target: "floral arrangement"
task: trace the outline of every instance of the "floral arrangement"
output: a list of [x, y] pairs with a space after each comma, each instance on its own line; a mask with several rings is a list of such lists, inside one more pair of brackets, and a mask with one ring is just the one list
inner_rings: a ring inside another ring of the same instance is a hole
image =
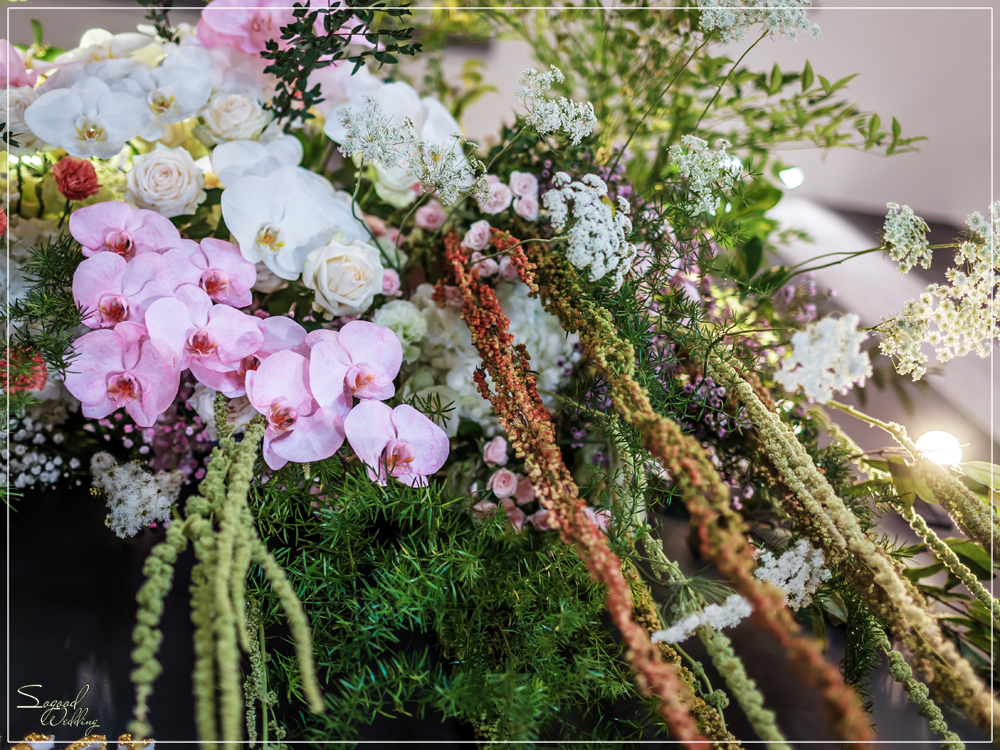
[[[992, 732], [995, 700], [988, 687], [1000, 607], [982, 582], [994, 578], [995, 467], [975, 461], [944, 469], [923, 454], [900, 425], [883, 423], [833, 399], [873, 377], [866, 341], [874, 334], [900, 375], [923, 376], [928, 343], [941, 359], [990, 352], [999, 331], [988, 310], [996, 286], [997, 217], [974, 215], [961, 242], [931, 248], [926, 224], [907, 207], [890, 203], [881, 250], [907, 271], [944, 247], [956, 251], [949, 276], [875, 329], [860, 330], [857, 315], [833, 313], [806, 268], [769, 265], [768, 254], [794, 234], [766, 214], [780, 199], [778, 146], [792, 141], [898, 154], [918, 140], [837, 98], [849, 79], [832, 82], [812, 71], [756, 73], [716, 53], [734, 40], [819, 33], [799, 0], [743, 6], [724, 0], [648, 14], [641, 3], [536, 16], [527, 8], [411, 12], [371, 0], [306, 4], [212, 0], [195, 27], [170, 24], [170, 4], [146, 1], [149, 22], [134, 33], [87, 32], [73, 49], [3, 41], [6, 273], [7, 502], [48, 487], [89, 486], [120, 538], [151, 526], [160, 539], [144, 566], [134, 636], [135, 738], [152, 733], [149, 699], [161, 666], [159, 622], [179, 557], [193, 547], [194, 714], [201, 741], [357, 739], [376, 716], [428, 711], [468, 724], [482, 740], [669, 738], [691, 747], [738, 744], [725, 719], [738, 709], [769, 748], [787, 747], [778, 706], [768, 704], [724, 632], [746, 618], [787, 652], [798, 679], [818, 689], [833, 739], [863, 743], [878, 736], [868, 716], [868, 676], [882, 659], [948, 747], [962, 746], [939, 705]], [[461, 110], [487, 90], [474, 64], [453, 84], [441, 74], [440, 55], [453, 34], [522, 36], [538, 60], [520, 76], [519, 113], [487, 149], [465, 139]], [[683, 573], [650, 525], [657, 509], [689, 522], [692, 543], [724, 580]], [[896, 445], [877, 455], [860, 451], [827, 409], [880, 426]], [[946, 510], [965, 536], [939, 539], [914, 508], [917, 496]], [[879, 514], [900, 514], [924, 542], [903, 548], [877, 532]], [[827, 621], [847, 626], [847, 653], [840, 669], [825, 659], [821, 634]], [[696, 635], [725, 684], [717, 688], [679, 644]], [[601, 706], [617, 699], [643, 706], [628, 720], [604, 721]], [[399, 61], [416, 54], [430, 60], [421, 83]], [[635, 49], [636, 57], [610, 58], [602, 49]], [[911, 561], [922, 550], [935, 558], [929, 569]], [[944, 569], [945, 585], [923, 582]]]

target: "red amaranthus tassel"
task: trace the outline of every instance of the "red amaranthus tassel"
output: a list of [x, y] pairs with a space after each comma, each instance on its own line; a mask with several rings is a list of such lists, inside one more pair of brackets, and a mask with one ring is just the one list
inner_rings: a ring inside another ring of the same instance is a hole
[[[490, 401], [518, 456], [522, 458], [540, 504], [549, 511], [549, 524], [560, 531], [562, 541], [573, 545], [594, 579], [608, 587], [607, 609], [628, 646], [627, 656], [637, 675], [640, 690], [659, 699], [660, 712], [674, 736], [691, 748], [706, 747], [685, 704], [689, 692], [672, 665], [663, 662], [647, 631], [632, 619], [632, 598], [617, 556], [609, 549], [606, 538], [584, 512], [585, 505], [555, 443], [555, 431], [549, 414], [537, 393], [535, 376], [530, 372], [529, 357], [523, 345], [514, 346], [507, 316], [501, 309], [492, 287], [480, 284], [476, 275], [471, 271], [457, 235], [446, 235], [444, 256], [446, 272], [463, 297], [462, 316], [472, 333], [472, 341], [484, 363], [474, 376], [481, 395]], [[521, 248], [507, 235], [493, 230], [492, 242], [498, 251], [507, 251], [525, 278], [530, 280], [532, 266]], [[444, 286], [440, 283], [434, 295], [439, 304], [444, 304]], [[495, 390], [485, 381], [488, 372]]]
[[793, 667], [807, 683], [820, 687], [835, 734], [842, 740], [865, 741], [872, 739], [871, 728], [855, 692], [845, 684], [840, 672], [825, 660], [815, 643], [801, 635], [780, 591], [753, 578], [753, 555], [746, 539], [743, 519], [730, 507], [729, 494], [703, 448], [695, 440], [683, 434], [675, 422], [655, 412], [645, 391], [635, 379], [635, 354], [631, 344], [619, 338], [609, 312], [589, 299], [576, 280], [575, 272], [564, 257], [527, 246], [526, 260], [532, 267], [524, 281], [541, 295], [546, 310], [559, 318], [565, 330], [579, 335], [584, 349], [608, 385], [614, 409], [622, 419], [639, 430], [648, 449], [659, 460], [675, 482], [697, 528], [702, 554], [714, 561], [721, 572], [754, 607], [752, 622], [771, 633], [788, 652]]

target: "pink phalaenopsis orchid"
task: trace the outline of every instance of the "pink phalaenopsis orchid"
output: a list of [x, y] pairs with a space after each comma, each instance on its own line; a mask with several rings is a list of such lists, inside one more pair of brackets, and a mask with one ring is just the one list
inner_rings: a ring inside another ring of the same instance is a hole
[[293, 320], [283, 316], [272, 316], [262, 320], [252, 316], [263, 335], [263, 342], [257, 350], [243, 358], [234, 370], [228, 372], [202, 373], [203, 383], [207, 386], [222, 393], [230, 398], [246, 395], [245, 377], [247, 373], [258, 369], [265, 359], [280, 351], [293, 351], [309, 359], [309, 349], [305, 342], [307, 333], [304, 328]]
[[175, 292], [175, 296], [158, 300], [149, 307], [146, 313], [146, 324], [150, 336], [158, 346], [173, 353], [181, 369], [190, 368], [193, 375], [210, 388], [217, 379], [217, 374], [235, 371], [244, 358], [258, 350], [264, 338], [259, 326], [259, 319], [224, 305], [213, 305], [205, 291], [192, 285], [181, 285]]
[[294, 21], [291, 6], [283, 0], [213, 0], [204, 8], [196, 29], [199, 40], [206, 47], [226, 46], [238, 49], [245, 53], [257, 55], [264, 50], [268, 40], [276, 40], [281, 48], [287, 47], [287, 41], [281, 40], [280, 28]]
[[0, 80], [5, 88], [12, 87], [35, 86], [38, 75], [37, 71], [28, 71], [24, 61], [18, 50], [5, 39], [0, 39], [0, 76]]
[[351, 447], [368, 468], [369, 477], [385, 487], [389, 475], [408, 486], [427, 486], [427, 477], [443, 467], [449, 453], [449, 440], [443, 429], [410, 405], [402, 404], [393, 409], [380, 401], [366, 399], [353, 408], [344, 420], [344, 429]]
[[137, 256], [128, 262], [115, 253], [99, 253], [79, 263], [73, 279], [73, 295], [76, 302], [85, 312], [86, 316], [82, 322], [90, 328], [112, 328], [123, 322], [144, 323], [145, 312], [152, 303], [158, 299], [171, 296], [178, 283], [172, 269], [162, 256], [150, 253]]
[[334, 410], [321, 407], [313, 397], [309, 380], [309, 362], [303, 355], [287, 349], [267, 357], [256, 370], [246, 372], [246, 390], [248, 398], [255, 409], [268, 419], [263, 441], [263, 456], [270, 469], [279, 470], [289, 461], [302, 463], [321, 460], [331, 457], [343, 444], [345, 431], [343, 419]]
[[365, 321], [351, 321], [338, 332], [319, 330], [311, 332], [305, 339], [311, 349], [310, 375], [314, 394], [321, 405], [332, 408], [345, 417], [353, 405], [353, 398], [383, 400], [391, 398], [395, 393], [393, 381], [398, 373], [402, 360], [402, 344], [389, 328]]
[[89, 257], [102, 252], [112, 252], [128, 260], [142, 253], [162, 253], [181, 246], [181, 238], [177, 229], [170, 221], [154, 211], [131, 208], [127, 203], [120, 201], [107, 201], [78, 209], [70, 215], [69, 224], [70, 233], [82, 246], [83, 255]]
[[205, 238], [199, 244], [191, 240], [182, 240], [180, 247], [167, 252], [164, 259], [176, 270], [182, 282], [196, 285], [203, 289], [214, 302], [243, 308], [253, 302], [251, 288], [256, 281], [256, 266], [243, 257], [238, 247], [228, 242], [212, 238]]
[[155, 346], [148, 336], [145, 327], [137, 323], [123, 322], [113, 330], [99, 330], [84, 335], [75, 342], [73, 348], [77, 355], [69, 365], [65, 379], [65, 387], [81, 402], [83, 415], [89, 418], [102, 418], [123, 407], [139, 426], [150, 427], [171, 404], [178, 391], [180, 370], [172, 355]]

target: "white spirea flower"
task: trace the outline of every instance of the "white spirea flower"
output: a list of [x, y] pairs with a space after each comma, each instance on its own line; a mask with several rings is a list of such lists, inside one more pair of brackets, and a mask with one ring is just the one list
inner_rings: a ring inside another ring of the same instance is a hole
[[760, 23], [773, 35], [784, 36], [790, 41], [797, 41], [798, 29], [808, 31], [814, 38], [818, 37], [820, 30], [818, 25], [810, 23], [803, 9], [810, 6], [810, 0], [756, 0], [749, 2], [742, 0], [704, 0], [700, 3], [701, 13], [700, 30], [706, 34], [719, 29], [722, 44], [742, 40], [746, 32], [753, 24]]
[[230, 93], [220, 92], [213, 95], [201, 114], [208, 132], [203, 129], [197, 132], [207, 135], [207, 139], [216, 144], [238, 140], [253, 140], [258, 138], [272, 120], [272, 113], [265, 109], [256, 96], [250, 93]]
[[873, 373], [867, 352], [862, 352], [860, 346], [867, 338], [867, 334], [856, 330], [860, 319], [854, 314], [847, 314], [840, 318], [827, 317], [809, 325], [805, 330], [796, 332], [792, 338], [793, 351], [791, 355], [782, 361], [782, 367], [775, 375], [775, 379], [789, 391], [793, 391], [801, 387], [806, 396], [820, 403], [824, 403], [832, 397], [835, 390], [844, 393], [856, 384], [862, 384]]
[[670, 147], [669, 152], [671, 159], [675, 162], [682, 177], [688, 179], [690, 189], [696, 200], [693, 208], [696, 213], [715, 211], [722, 199], [716, 194], [716, 185], [726, 190], [732, 189], [735, 180], [740, 176], [742, 169], [741, 163], [725, 152], [731, 144], [722, 138], [717, 142], [718, 150], [711, 150], [707, 141], [687, 134], [681, 139], [683, 146], [675, 145]]
[[753, 572], [757, 579], [771, 584], [785, 593], [785, 601], [791, 608], [796, 609], [809, 606], [812, 601], [812, 596], [824, 581], [829, 580], [833, 574], [824, 567], [825, 561], [821, 550], [813, 548], [806, 539], [800, 539], [793, 548], [787, 549], [778, 559], [769, 551], [757, 551], [755, 556], [761, 566]]
[[543, 206], [548, 210], [550, 222], [558, 232], [567, 231], [569, 237], [566, 252], [567, 259], [578, 269], [589, 269], [591, 281], [597, 281], [609, 273], [614, 273], [614, 289], [620, 288], [636, 254], [636, 247], [626, 239], [633, 227], [629, 216], [630, 206], [623, 198], [619, 198], [617, 209], [608, 197], [606, 184], [595, 175], [584, 175], [580, 181], [574, 181], [564, 172], [557, 172], [553, 179], [554, 188], [545, 193], [542, 198]]
[[737, 594], [732, 594], [722, 605], [714, 604], [708, 605], [701, 610], [682, 619], [666, 630], [658, 631], [652, 634], [651, 639], [653, 643], [678, 643], [684, 641], [699, 628], [705, 626], [718, 630], [735, 626], [743, 619], [749, 616], [752, 612], [752, 606], [746, 599]]
[[110, 511], [105, 523], [121, 538], [131, 537], [150, 524], [170, 520], [170, 505], [177, 500], [184, 476], [182, 471], [160, 472], [154, 476], [144, 470], [135, 462], [118, 467], [110, 453], [100, 452], [92, 456], [91, 467], [94, 487], [105, 493]]
[[373, 322], [388, 328], [394, 332], [403, 344], [404, 352], [404, 361], [408, 363], [416, 361], [419, 357], [420, 349], [414, 344], [425, 337], [428, 330], [427, 323], [419, 308], [411, 302], [403, 300], [394, 300], [387, 303], [377, 310], [373, 318]]
[[925, 269], [930, 267], [932, 254], [926, 238], [929, 228], [925, 221], [916, 215], [909, 206], [892, 203], [887, 203], [888, 212], [884, 224], [884, 244], [888, 246], [890, 257], [899, 264], [901, 272], [906, 273], [915, 265], [919, 264]]
[[132, 168], [127, 175], [127, 188], [124, 196], [125, 200], [136, 208], [152, 210], [168, 218], [183, 215], [193, 214], [206, 197], [204, 173], [195, 163], [188, 151], [182, 148], [171, 149], [160, 147], [151, 152], [133, 157]]
[[375, 295], [381, 293], [383, 285], [383, 270], [378, 249], [358, 239], [349, 244], [343, 235], [337, 235], [325, 245], [313, 251], [306, 257], [302, 272], [302, 283], [315, 292], [313, 310], [324, 312], [327, 319], [345, 315], [357, 315], [365, 311], [371, 304]]
[[964, 356], [974, 351], [984, 358], [991, 353], [994, 341], [1000, 334], [1000, 323], [992, 313], [996, 293], [998, 252], [997, 237], [1000, 230], [1000, 202], [991, 205], [994, 226], [977, 212], [969, 216], [967, 222], [971, 235], [955, 252], [955, 265], [945, 272], [949, 285], [931, 284], [918, 299], [907, 301], [898, 315], [886, 324], [882, 332], [881, 351], [892, 358], [898, 374], [910, 374], [915, 381], [925, 373], [927, 357], [920, 349], [925, 342], [933, 346], [938, 361], [946, 362], [954, 357]]
[[550, 71], [545, 73], [529, 68], [522, 72], [519, 81], [520, 87], [515, 91], [515, 95], [527, 111], [525, 119], [541, 135], [561, 132], [569, 136], [572, 144], [576, 145], [593, 132], [597, 122], [591, 102], [581, 103], [575, 102], [564, 97], [549, 98], [546, 93], [557, 83], [565, 81], [562, 72], [554, 66], [550, 66]]

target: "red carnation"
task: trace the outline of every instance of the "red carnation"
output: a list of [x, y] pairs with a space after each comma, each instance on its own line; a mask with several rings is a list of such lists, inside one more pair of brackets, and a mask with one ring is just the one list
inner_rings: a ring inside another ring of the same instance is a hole
[[53, 172], [57, 186], [61, 194], [71, 201], [81, 201], [97, 193], [100, 187], [94, 166], [91, 162], [85, 159], [78, 159], [67, 155], [54, 165]]
[[[46, 364], [41, 355], [36, 353], [30, 360], [33, 365], [28, 373], [15, 378], [13, 384], [9, 389], [10, 393], [32, 390], [39, 391], [43, 390], [46, 384], [48, 375]], [[0, 359], [0, 387], [7, 390], [8, 367], [14, 368], [20, 365], [23, 354], [18, 352], [11, 352], [9, 362], [5, 359]]]

